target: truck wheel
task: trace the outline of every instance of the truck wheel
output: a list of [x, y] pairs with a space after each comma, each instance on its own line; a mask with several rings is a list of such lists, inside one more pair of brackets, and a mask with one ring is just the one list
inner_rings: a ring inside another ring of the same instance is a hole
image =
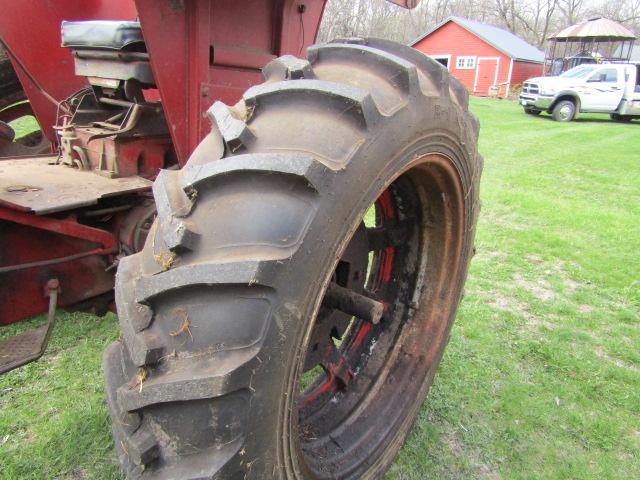
[[570, 122], [575, 116], [576, 111], [576, 107], [574, 102], [570, 100], [562, 100], [555, 105], [552, 112], [552, 117], [555, 121], [564, 122]]
[[626, 123], [631, 122], [632, 118], [631, 116], [626, 116], [615, 113], [611, 114], [610, 113], [610, 118], [615, 121], [617, 122]]
[[528, 108], [524, 108], [524, 112], [527, 114], [531, 115], [536, 116], [540, 115], [541, 111], [539, 110]]
[[123, 335], [104, 355], [106, 389], [118, 456], [128, 478], [313, 479], [379, 478], [391, 463], [407, 435], [432, 382], [456, 312], [473, 247], [482, 161], [476, 150], [478, 122], [467, 108], [468, 95], [464, 87], [433, 61], [407, 46], [381, 40], [350, 39], [308, 48], [307, 61], [284, 55], [264, 68], [265, 83], [249, 89], [233, 108], [217, 102], [209, 110], [214, 126], [181, 171], [162, 170], [153, 186], [158, 214], [142, 252], [122, 259], [116, 278], [116, 302]]

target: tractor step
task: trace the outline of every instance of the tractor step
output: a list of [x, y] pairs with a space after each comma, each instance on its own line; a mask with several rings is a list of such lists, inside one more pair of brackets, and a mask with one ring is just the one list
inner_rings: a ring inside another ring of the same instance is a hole
[[30, 331], [12, 337], [4, 341], [0, 342], [0, 375], [37, 359], [43, 355], [47, 347], [49, 339], [55, 323], [55, 313], [59, 288], [59, 284], [57, 279], [53, 279], [48, 282], [46, 291], [49, 298], [49, 307], [47, 324]]
[[35, 329], [8, 339], [0, 343], [0, 374], [4, 373], [37, 359], [43, 354], [46, 349], [49, 331], [49, 326], [48, 324]]

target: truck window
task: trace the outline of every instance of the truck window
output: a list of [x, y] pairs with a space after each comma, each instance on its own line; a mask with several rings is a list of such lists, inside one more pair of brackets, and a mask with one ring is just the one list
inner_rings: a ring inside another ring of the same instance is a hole
[[617, 70], [612, 68], [608, 68], [604, 69], [601, 69], [595, 72], [589, 79], [589, 81], [604, 82], [617, 82], [618, 80]]
[[598, 67], [581, 65], [568, 70], [560, 75], [561, 77], [576, 78], [584, 78], [596, 69]]

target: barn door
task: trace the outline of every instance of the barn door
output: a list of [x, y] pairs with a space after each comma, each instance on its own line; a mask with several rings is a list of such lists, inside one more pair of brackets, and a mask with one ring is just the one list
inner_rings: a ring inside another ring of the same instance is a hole
[[478, 57], [477, 61], [476, 70], [473, 93], [479, 96], [488, 96], [490, 86], [497, 84], [499, 63], [499, 58], [495, 57]]

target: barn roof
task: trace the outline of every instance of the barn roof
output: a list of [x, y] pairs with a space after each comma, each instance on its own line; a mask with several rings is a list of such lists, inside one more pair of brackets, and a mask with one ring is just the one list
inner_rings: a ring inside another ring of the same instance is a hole
[[512, 33], [506, 30], [490, 25], [455, 16], [450, 16], [431, 30], [417, 38], [410, 44], [413, 46], [449, 22], [453, 22], [480, 38], [484, 41], [513, 59], [537, 63], [543, 63], [545, 57], [543, 52]]

